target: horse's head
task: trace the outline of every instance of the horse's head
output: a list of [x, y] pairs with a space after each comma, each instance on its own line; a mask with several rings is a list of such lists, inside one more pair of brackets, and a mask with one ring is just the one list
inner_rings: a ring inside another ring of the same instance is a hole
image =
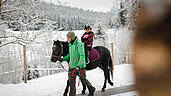
[[54, 41], [52, 49], [52, 53], [51, 60], [52, 62], [56, 62], [61, 56], [63, 53], [63, 47], [62, 43], [58, 40], [56, 41]]

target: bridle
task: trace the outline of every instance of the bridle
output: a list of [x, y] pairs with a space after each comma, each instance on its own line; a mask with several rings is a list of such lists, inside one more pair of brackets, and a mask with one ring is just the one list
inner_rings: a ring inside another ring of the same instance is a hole
[[58, 59], [63, 55], [63, 46], [61, 42], [59, 41], [61, 48], [61, 50], [59, 56], [52, 55], [52, 57], [54, 57]]
[[60, 43], [61, 49], [60, 56], [59, 54], [60, 58], [63, 54], [63, 46], [61, 42], [59, 40]]

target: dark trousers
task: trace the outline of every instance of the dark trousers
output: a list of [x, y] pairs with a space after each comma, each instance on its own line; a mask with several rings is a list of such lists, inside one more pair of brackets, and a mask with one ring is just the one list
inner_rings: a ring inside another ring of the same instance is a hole
[[85, 46], [85, 58], [88, 59], [89, 57], [89, 52], [91, 49], [91, 47], [87, 46]]
[[[69, 80], [70, 90], [69, 96], [76, 96], [76, 84], [75, 86], [76, 82], [76, 75], [78, 75], [79, 77], [79, 73], [81, 69], [81, 73], [80, 79], [83, 84], [88, 87], [89, 92], [93, 90], [93, 88], [94, 88], [91, 84], [86, 78], [86, 69], [84, 68], [82, 68], [79, 70], [76, 71], [76, 74], [74, 77], [72, 73], [68, 73]], [[69, 72], [72, 72], [76, 69], [71, 68], [69, 68]]]

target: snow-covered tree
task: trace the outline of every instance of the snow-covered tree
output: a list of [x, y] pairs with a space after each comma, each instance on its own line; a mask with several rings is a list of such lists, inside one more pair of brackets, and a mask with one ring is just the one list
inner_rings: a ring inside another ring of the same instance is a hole
[[[35, 69], [36, 70], [28, 70], [27, 73], [27, 80], [30, 80], [35, 79], [40, 77], [39, 71]], [[34, 65], [34, 68], [38, 68], [37, 65]], [[24, 75], [22, 79], [23, 81], [24, 79]], [[29, 65], [28, 68], [31, 68]]]
[[126, 24], [126, 18], [127, 20], [126, 16], [127, 12], [126, 14], [126, 10], [123, 5], [124, 2], [121, 2], [120, 5], [119, 18], [119, 22], [121, 26], [125, 26]]
[[95, 23], [97, 24], [94, 26], [95, 30], [94, 28], [95, 32], [95, 36], [97, 40], [98, 41], [102, 41], [103, 44], [101, 45], [106, 46], [107, 43], [106, 42], [108, 39], [107, 32], [106, 34], [106, 29], [105, 24], [104, 26], [101, 20], [99, 20]]
[[147, 2], [147, 0], [130, 0], [128, 4], [129, 4], [128, 11], [128, 16], [127, 14], [128, 18], [127, 26], [128, 26], [130, 30], [135, 30], [137, 25], [136, 23], [138, 16], [139, 18], [139, 13], [144, 7]]

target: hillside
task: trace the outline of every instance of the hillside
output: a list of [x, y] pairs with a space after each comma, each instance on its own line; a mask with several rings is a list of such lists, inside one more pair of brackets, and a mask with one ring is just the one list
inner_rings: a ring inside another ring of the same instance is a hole
[[[112, 28], [116, 27], [115, 25], [117, 16], [115, 14], [109, 13], [96, 12], [88, 10], [84, 10], [79, 8], [77, 8], [61, 5], [56, 5], [51, 3], [47, 3], [42, 1], [36, 2], [38, 3], [33, 3], [33, 4], [28, 1], [18, 1], [14, 2], [10, 0], [8, 0], [5, 6], [16, 6], [16, 9], [15, 7], [3, 9], [3, 11], [18, 9], [23, 11], [20, 11], [12, 12], [12, 14], [4, 13], [4, 17], [2, 17], [2, 21], [8, 21], [10, 20], [12, 22], [8, 22], [8, 27], [16, 31], [35, 30], [40, 30], [44, 29], [51, 30], [82, 30], [85, 25], [89, 25], [94, 26], [100, 23], [105, 27], [108, 28]], [[6, 17], [6, 15], [11, 17], [10, 18]], [[0, 19], [1, 21], [1, 17]]]

